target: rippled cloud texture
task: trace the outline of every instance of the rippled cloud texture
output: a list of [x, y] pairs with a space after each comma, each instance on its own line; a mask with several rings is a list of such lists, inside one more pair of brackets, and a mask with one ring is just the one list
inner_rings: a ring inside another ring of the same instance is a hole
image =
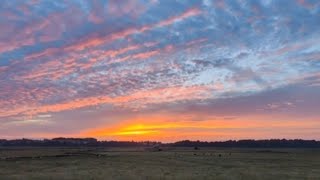
[[261, 139], [268, 138], [293, 138], [320, 139], [320, 2], [316, 0], [268, 0], [254, 1], [232, 0], [180, 0], [125, 0], [121, 1], [79, 0], [58, 1], [44, 0], [2, 0], [0, 4], [0, 138], [16, 138], [20, 137], [41, 138], [61, 136], [71, 136], [80, 137], [91, 136], [103, 139], [130, 140], [154, 140], [171, 141], [185, 139], [216, 140], [251, 138]]

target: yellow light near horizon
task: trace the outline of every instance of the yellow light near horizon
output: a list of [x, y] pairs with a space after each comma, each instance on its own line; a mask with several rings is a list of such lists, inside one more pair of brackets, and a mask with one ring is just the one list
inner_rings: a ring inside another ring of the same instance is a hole
[[265, 137], [267, 133], [268, 137], [275, 137], [272, 133], [268, 134], [264, 128], [266, 127], [270, 127], [284, 131], [294, 128], [298, 128], [302, 127], [307, 128], [319, 126], [319, 122], [311, 121], [307, 123], [299, 120], [281, 121], [257, 116], [253, 117], [237, 118], [231, 120], [222, 118], [215, 118], [209, 117], [204, 120], [198, 121], [194, 121], [192, 116], [191, 121], [189, 116], [177, 116], [173, 117], [173, 115], [150, 115], [126, 120], [119, 123], [102, 127], [87, 130], [80, 134], [84, 136], [96, 137], [100, 139], [131, 140], [159, 140], [168, 142], [185, 139], [191, 139], [195, 140], [199, 139], [206, 140], [211, 140], [234, 139], [255, 137], [256, 138]]
[[156, 133], [158, 131], [144, 130], [136, 130], [131, 131], [120, 131], [112, 134], [115, 135], [124, 135], [122, 136], [131, 135], [143, 135]]

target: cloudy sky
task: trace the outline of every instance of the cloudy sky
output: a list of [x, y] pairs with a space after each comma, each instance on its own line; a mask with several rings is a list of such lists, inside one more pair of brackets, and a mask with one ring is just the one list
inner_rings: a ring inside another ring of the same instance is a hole
[[167, 142], [184, 139], [198, 140], [207, 140], [287, 138], [320, 139], [320, 1], [316, 0], [141, 0], [110, 0], [106, 1], [92, 0], [68, 0], [64, 1], [40, 0], [1, 0], [0, 5], [0, 138], [48, 138], [60, 136], [73, 137], [95, 137], [99, 139], [132, 140], [158, 140]]

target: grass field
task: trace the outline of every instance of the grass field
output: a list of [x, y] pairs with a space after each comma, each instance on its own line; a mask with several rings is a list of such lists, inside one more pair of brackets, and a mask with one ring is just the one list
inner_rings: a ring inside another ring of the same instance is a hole
[[256, 179], [268, 179], [273, 180], [286, 179], [312, 179], [316, 180], [320, 179], [320, 150], [302, 149], [236, 149], [202, 148], [198, 151], [191, 148], [185, 148], [165, 149], [159, 152], [153, 152], [140, 148], [81, 148], [77, 149], [73, 148], [14, 148], [6, 149], [2, 148], [0, 151], [0, 179], [105, 179], [212, 179], [241, 179], [245, 180]]

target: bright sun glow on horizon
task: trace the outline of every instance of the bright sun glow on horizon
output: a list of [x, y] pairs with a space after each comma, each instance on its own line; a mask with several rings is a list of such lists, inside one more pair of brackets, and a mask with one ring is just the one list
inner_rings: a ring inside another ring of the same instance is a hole
[[302, 139], [320, 139], [320, 1], [310, 0], [267, 1], [263, 0], [250, 1], [234, 0], [194, 0], [182, 1], [174, 0], [113, 0], [23, 1], [0, 1], [0, 139], [72, 137], [93, 137], [102, 140], [149, 140], [169, 142], [187, 139], [194, 140], [265, 139], [275, 138]]

